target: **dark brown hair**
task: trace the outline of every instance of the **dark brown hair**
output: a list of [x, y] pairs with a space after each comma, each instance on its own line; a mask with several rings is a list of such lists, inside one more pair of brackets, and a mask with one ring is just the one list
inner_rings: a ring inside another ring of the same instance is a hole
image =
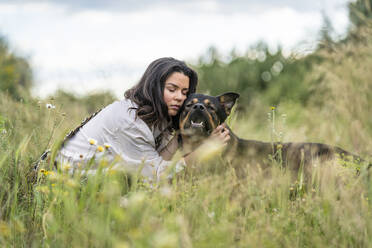
[[[130, 89], [125, 92], [124, 96], [137, 104], [136, 112], [136, 116], [140, 118], [150, 127], [153, 125], [157, 126], [165, 120], [169, 120], [167, 105], [165, 103], [163, 97], [165, 82], [170, 75], [175, 72], [179, 72], [182, 73], [189, 78], [189, 89], [187, 95], [188, 96], [193, 93], [195, 93], [198, 80], [196, 72], [183, 62], [170, 57], [166, 57], [164, 58], [160, 58], [154, 61], [149, 65], [138, 83]], [[172, 117], [172, 125], [173, 129], [179, 129], [178, 124], [179, 115]]]

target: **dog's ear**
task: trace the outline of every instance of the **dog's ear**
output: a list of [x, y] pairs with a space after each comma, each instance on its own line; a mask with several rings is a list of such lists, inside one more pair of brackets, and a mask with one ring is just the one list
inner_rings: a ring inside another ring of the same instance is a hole
[[231, 110], [234, 105], [236, 101], [239, 97], [240, 95], [236, 93], [230, 92], [226, 93], [225, 93], [219, 96], [217, 96], [217, 98], [219, 101], [221, 105], [224, 109], [227, 115], [229, 115], [231, 112]]

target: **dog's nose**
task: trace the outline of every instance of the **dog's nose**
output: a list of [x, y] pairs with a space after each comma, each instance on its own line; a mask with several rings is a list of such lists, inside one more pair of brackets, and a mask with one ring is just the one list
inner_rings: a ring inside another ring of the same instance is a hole
[[204, 105], [200, 103], [196, 103], [193, 107], [193, 109], [195, 109], [204, 110], [205, 108], [205, 106]]

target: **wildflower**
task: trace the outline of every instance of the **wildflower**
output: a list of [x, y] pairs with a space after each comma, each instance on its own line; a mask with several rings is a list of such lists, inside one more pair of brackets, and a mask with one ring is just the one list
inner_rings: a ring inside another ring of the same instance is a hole
[[55, 106], [49, 103], [47, 103], [46, 106], [47, 109], [55, 109]]
[[209, 218], [212, 218], [210, 219], [214, 218], [215, 214], [215, 212], [211, 211], [213, 212], [208, 212], [208, 214], [207, 214]]
[[67, 163], [66, 163], [62, 165], [62, 170], [66, 171], [70, 169], [71, 168], [71, 164]]
[[54, 184], [51, 184], [52, 187], [55, 187], [56, 184], [52, 183]]
[[79, 156], [81, 160], [83, 157], [83, 155], [81, 154]]
[[104, 151], [104, 147], [102, 146], [97, 146], [97, 151], [99, 152], [103, 152]]
[[277, 147], [277, 149], [280, 149], [284, 146], [282, 144], [278, 144]]
[[123, 208], [125, 208], [129, 206], [129, 201], [127, 197], [121, 197], [119, 200], [119, 206]]
[[75, 180], [69, 179], [66, 181], [66, 185], [72, 188], [74, 188], [78, 186], [77, 182]]
[[277, 107], [273, 106], [272, 105], [271, 110], [275, 110], [276, 108]]
[[104, 143], [104, 147], [107, 149], [108, 149], [112, 146], [110, 144], [106, 143]]
[[43, 173], [45, 173], [45, 169], [41, 169], [40, 172], [41, 173], [45, 174]]
[[10, 229], [8, 224], [6, 222], [2, 221], [0, 223], [0, 234], [3, 236], [10, 236], [11, 234], [11, 229]]
[[97, 143], [97, 141], [95, 139], [91, 138], [87, 140], [89, 141], [88, 142], [92, 145], [96, 145]]

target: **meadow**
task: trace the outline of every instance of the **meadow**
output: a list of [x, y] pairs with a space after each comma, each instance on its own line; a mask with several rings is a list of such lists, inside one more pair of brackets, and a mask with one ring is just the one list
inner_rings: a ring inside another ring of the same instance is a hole
[[[78, 101], [70, 96], [62, 93], [46, 99], [28, 98], [22, 101], [15, 100], [7, 93], [0, 93], [0, 247], [227, 247], [372, 247], [372, 183], [366, 170], [352, 163], [344, 164], [338, 161], [325, 164], [314, 164], [312, 176], [305, 181], [301, 173], [295, 178], [275, 163], [266, 172], [242, 163], [246, 170], [245, 178], [238, 178], [233, 168], [217, 154], [211, 154], [196, 168], [180, 174], [170, 182], [163, 180], [156, 185], [144, 184], [139, 175], [113, 170], [103, 171], [110, 168], [110, 164], [100, 163], [98, 174], [87, 177], [79, 175], [69, 176], [63, 168], [53, 172], [51, 164], [44, 163], [35, 175], [31, 174], [34, 163], [46, 148], [56, 148], [64, 135], [90, 113], [114, 100], [111, 96], [100, 94]], [[370, 31], [366, 30], [361, 42], [340, 44], [332, 50], [317, 51], [323, 60], [315, 65], [306, 75], [303, 82], [295, 82], [312, 91], [305, 103], [289, 99], [283, 99], [273, 107], [265, 99], [275, 93], [276, 85], [265, 95], [254, 98], [244, 112], [236, 111], [228, 122], [239, 137], [267, 141], [296, 141], [319, 142], [336, 145], [370, 160], [372, 147], [372, 70], [372, 45]]]

